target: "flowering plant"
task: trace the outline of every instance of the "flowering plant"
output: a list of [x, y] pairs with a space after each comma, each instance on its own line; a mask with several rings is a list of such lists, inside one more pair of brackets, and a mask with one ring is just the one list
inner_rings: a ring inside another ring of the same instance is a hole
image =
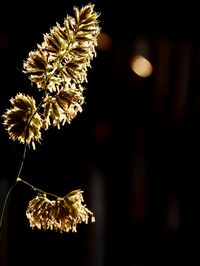
[[[85, 89], [84, 85], [87, 81], [87, 71], [90, 66], [90, 62], [96, 55], [97, 37], [100, 32], [99, 22], [98, 19], [100, 14], [94, 11], [94, 5], [89, 4], [79, 8], [73, 7], [74, 17], [67, 15], [62, 25], [58, 23], [50, 29], [49, 33], [45, 34], [41, 44], [37, 44], [37, 48], [29, 53], [27, 58], [23, 63], [23, 73], [27, 75], [31, 82], [32, 87], [35, 86], [42, 99], [37, 103], [34, 97], [19, 92], [16, 96], [10, 99], [11, 107], [2, 115], [3, 123], [11, 141], [17, 141], [24, 146], [22, 160], [15, 180], [7, 194], [2, 211], [0, 223], [0, 229], [2, 229], [6, 208], [12, 191], [18, 182], [22, 182], [36, 191], [36, 197], [31, 200], [27, 207], [26, 214], [31, 228], [55, 230], [61, 232], [76, 232], [78, 224], [83, 222], [88, 223], [89, 218], [93, 223], [95, 220], [94, 214], [84, 205], [83, 192], [81, 189], [75, 190], [62, 197], [41, 190], [25, 180], [21, 175], [28, 148], [35, 150], [42, 140], [42, 131], [47, 130], [52, 126], [57, 127], [59, 129], [67, 123], [70, 124], [80, 111], [81, 113], [84, 102], [84, 98], [83, 94]], [[48, 196], [54, 197], [52, 201]]]

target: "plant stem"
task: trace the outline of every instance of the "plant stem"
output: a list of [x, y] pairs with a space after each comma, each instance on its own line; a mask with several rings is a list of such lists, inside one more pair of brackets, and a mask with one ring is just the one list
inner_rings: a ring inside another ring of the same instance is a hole
[[17, 183], [17, 178], [10, 188], [6, 196], [6, 197], [3, 207], [0, 220], [0, 239], [1, 237], [3, 226], [4, 219], [7, 207], [11, 194], [13, 191]]
[[19, 177], [21, 175], [21, 171], [22, 171], [25, 160], [27, 148], [27, 146], [25, 143], [24, 147], [23, 154], [21, 162], [17, 176], [14, 182], [11, 186], [7, 194], [4, 202], [2, 211], [0, 221], [0, 237], [1, 237], [3, 225], [4, 219], [6, 212], [9, 200], [12, 193], [18, 181], [20, 180]]
[[22, 160], [20, 165], [16, 180], [14, 182], [10, 188], [6, 196], [3, 207], [0, 219], [0, 240], [1, 238], [2, 232], [4, 219], [6, 212], [7, 208], [10, 198], [11, 195], [17, 183], [20, 181], [30, 187], [35, 191], [42, 194], [46, 194], [56, 198], [58, 198], [58, 196], [54, 194], [47, 192], [44, 191], [36, 187], [31, 184], [20, 178], [21, 172], [22, 171], [25, 160], [27, 148], [26, 144], [24, 147], [24, 148]]
[[[17, 175], [17, 176], [14, 182], [11, 186], [7, 194], [4, 202], [2, 211], [0, 219], [0, 237], [1, 239], [2, 231], [3, 227], [4, 219], [9, 201], [10, 199], [10, 197], [14, 189], [15, 188], [18, 181], [21, 181], [30, 186], [35, 190], [38, 191], [45, 193], [42, 191], [21, 179], [20, 177], [24, 164], [26, 156], [27, 150], [27, 145], [26, 141], [29, 128], [31, 121], [33, 118], [36, 112], [41, 108], [43, 101], [43, 99], [42, 99], [38, 106], [36, 110], [32, 115], [29, 120], [25, 129], [25, 140], [23, 153], [22, 158], [19, 169]], [[54, 194], [51, 194], [49, 195], [55, 196]], [[50, 193], [46, 193], [47, 194], [49, 194]]]
[[51, 196], [54, 197], [58, 198], [58, 196], [54, 194], [47, 192], [44, 191], [38, 188], [22, 179], [18, 177], [17, 180], [18, 183], [20, 181], [30, 187], [35, 191], [41, 194], [46, 194]]
[[[54, 69], [54, 71], [50, 77], [48, 77], [45, 90], [44, 91], [44, 96], [38, 105], [36, 109], [30, 117], [27, 123], [26, 127], [24, 131], [25, 135], [24, 147], [22, 159], [20, 165], [17, 176], [14, 182], [11, 186], [7, 194], [4, 202], [2, 211], [0, 219], [0, 239], [1, 237], [4, 219], [6, 211], [11, 194], [15, 187], [18, 182], [20, 181], [39, 193], [43, 194], [47, 194], [49, 195], [57, 198], [58, 196], [54, 194], [46, 192], [36, 187], [20, 178], [21, 174], [24, 164], [26, 156], [27, 150], [27, 143], [26, 141], [28, 134], [29, 127], [32, 120], [35, 114], [39, 111], [42, 106], [42, 105], [44, 102], [45, 96], [47, 93], [46, 89], [51, 78], [57, 70], [60, 70], [60, 68], [58, 67]], [[61, 62], [64, 55], [60, 58], [59, 63]], [[70, 45], [69, 44], [66, 50], [67, 51], [68, 50]]]

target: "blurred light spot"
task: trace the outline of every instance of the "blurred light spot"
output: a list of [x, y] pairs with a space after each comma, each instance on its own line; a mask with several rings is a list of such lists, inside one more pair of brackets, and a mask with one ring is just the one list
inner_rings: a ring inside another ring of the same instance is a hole
[[100, 121], [96, 123], [93, 128], [93, 134], [96, 140], [103, 140], [109, 137], [109, 136], [111, 132], [111, 127], [109, 123], [105, 121]]
[[136, 57], [135, 55], [131, 61], [131, 68], [135, 73], [141, 77], [145, 78], [151, 75], [152, 74], [153, 68], [150, 62], [144, 57], [140, 55], [137, 55]]
[[102, 32], [98, 35], [97, 40], [97, 49], [102, 51], [106, 51], [110, 49], [112, 45], [112, 40], [110, 36], [107, 33], [103, 32]]

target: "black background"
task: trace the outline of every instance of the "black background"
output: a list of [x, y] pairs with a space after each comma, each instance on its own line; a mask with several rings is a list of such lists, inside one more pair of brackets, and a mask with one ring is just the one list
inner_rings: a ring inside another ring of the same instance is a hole
[[[1, 241], [1, 266], [46, 265], [102, 266], [107, 265], [141, 266], [146, 265], [181, 265], [186, 262], [190, 265], [197, 263], [198, 247], [198, 230], [197, 221], [199, 193], [198, 188], [200, 153], [200, 87], [199, 83], [200, 67], [200, 22], [198, 1], [164, 1], [160, 0], [140, 1], [100, 1], [93, 1], [96, 11], [102, 13], [99, 19], [102, 31], [108, 34], [113, 42], [111, 48], [106, 51], [97, 50], [97, 56], [91, 63], [92, 67], [89, 71], [85, 94], [86, 103], [81, 114], [70, 124], [60, 129], [52, 128], [44, 133], [42, 144], [37, 146], [36, 151], [29, 151], [23, 171], [23, 177], [42, 189], [62, 196], [74, 189], [80, 188], [84, 190], [84, 197], [87, 205], [96, 215], [96, 222], [78, 226], [78, 233], [67, 233], [45, 232], [31, 229], [25, 216], [25, 212], [28, 202], [36, 194], [23, 184], [18, 185], [12, 195], [6, 218], [6, 224]], [[43, 36], [57, 22], [61, 23], [66, 14], [72, 14], [73, 5], [82, 6], [88, 1], [36, 1], [16, 1], [0, 2], [0, 111], [2, 115], [9, 106], [9, 99], [19, 92], [32, 93], [30, 83], [22, 72], [22, 64], [31, 50], [35, 49], [37, 43], [41, 43]], [[22, 155], [23, 148], [20, 144], [11, 142], [1, 122], [0, 129], [1, 174], [0, 179], [5, 186], [0, 190], [2, 194], [2, 202], [6, 192], [15, 179]], [[136, 76], [130, 69], [129, 63], [135, 43], [143, 38], [149, 46], [149, 58], [154, 68], [152, 75], [145, 79]], [[170, 53], [166, 55], [167, 48], [163, 44], [170, 48]], [[161, 77], [167, 78], [165, 83]], [[162, 69], [168, 69], [164, 74]]]

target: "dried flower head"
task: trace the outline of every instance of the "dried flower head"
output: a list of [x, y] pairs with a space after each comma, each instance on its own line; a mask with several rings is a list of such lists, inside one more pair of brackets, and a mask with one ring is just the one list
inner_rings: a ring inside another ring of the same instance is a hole
[[70, 231], [75, 232], [77, 231], [77, 225], [83, 222], [87, 224], [90, 217], [92, 223], [95, 221], [94, 214], [84, 205], [81, 203], [84, 201], [82, 195], [83, 191], [79, 190], [74, 190], [68, 194], [64, 197], [60, 198], [59, 196], [56, 200], [49, 200], [46, 196], [46, 194], [39, 195], [30, 201], [27, 208], [26, 215], [29, 220], [30, 226], [32, 228], [42, 229], [46, 230], [48, 229], [58, 231], [61, 233]]
[[60, 89], [58, 93], [53, 96], [48, 95], [45, 97], [43, 106], [44, 110], [43, 117], [44, 115], [44, 127], [47, 129], [51, 123], [59, 128], [60, 128], [60, 125], [64, 125], [65, 123], [66, 122], [71, 123], [72, 119], [74, 119], [76, 116], [78, 112], [82, 112], [82, 105], [84, 102], [84, 98], [82, 94], [83, 90], [84, 90], [82, 86], [80, 85], [76, 86], [74, 83], [69, 86], [67, 83], [64, 88]]
[[[27, 150], [27, 145], [35, 149], [35, 142], [41, 142], [41, 129], [48, 129], [50, 125], [57, 126], [58, 129], [67, 122], [70, 123], [76, 117], [78, 112], [82, 112], [82, 105], [85, 103], [83, 94], [84, 88], [83, 83], [87, 81], [87, 69], [92, 66], [89, 64], [96, 54], [95, 47], [97, 44], [97, 37], [100, 32], [98, 21], [99, 14], [94, 11], [94, 5], [89, 4], [79, 9], [74, 7], [74, 17], [68, 16], [64, 19], [63, 25], [57, 24], [50, 31], [50, 33], [44, 34], [43, 42], [33, 51], [29, 52], [28, 58], [23, 64], [23, 71], [42, 94], [41, 100], [37, 106], [34, 97], [20, 93], [10, 99], [13, 108], [7, 109], [2, 116], [4, 126], [8, 132], [9, 138], [24, 144], [23, 156], [15, 182], [11, 187], [6, 197], [0, 221], [0, 228], [1, 230], [4, 215], [11, 191], [19, 181], [24, 183], [38, 193], [37, 196], [30, 201], [27, 207], [26, 214], [31, 228], [56, 230], [61, 233], [70, 231], [77, 232], [77, 225], [83, 223], [88, 223], [89, 219], [94, 223], [95, 219], [93, 212], [89, 210], [83, 202], [83, 190], [75, 190], [62, 197], [58, 197], [52, 194], [43, 191], [22, 179], [21, 175]], [[53, 196], [54, 200], [47, 199], [47, 195]]]
[[28, 146], [31, 142], [33, 148], [35, 149], [35, 141], [41, 142], [40, 141], [41, 137], [41, 133], [40, 130], [42, 126], [42, 120], [40, 116], [37, 112], [35, 101], [33, 97], [19, 93], [15, 96], [15, 97], [10, 99], [10, 101], [13, 106], [12, 108], [7, 110], [6, 112], [2, 117], [4, 120], [3, 124], [4, 124], [6, 129], [8, 132], [10, 138], [15, 141], [16, 140], [24, 144], [28, 144]]
[[31, 81], [35, 83], [39, 89], [44, 89], [50, 91], [50, 92], [57, 91], [61, 82], [68, 83], [82, 83], [87, 81], [87, 70], [90, 66], [90, 62], [96, 54], [95, 47], [97, 44], [97, 37], [100, 31], [98, 20], [99, 14], [94, 11], [94, 5], [89, 4], [79, 9], [74, 6], [74, 17], [68, 16], [65, 18], [62, 26], [58, 23], [51, 29], [49, 33], [44, 34], [44, 39], [41, 45], [38, 44], [36, 50], [29, 53], [27, 60], [25, 60], [23, 65], [24, 73], [26, 73]]
[[[74, 17], [67, 15], [62, 26], [58, 22], [50, 31], [50, 33], [44, 34], [43, 42], [33, 51], [29, 52], [28, 58], [23, 62], [23, 72], [27, 74], [32, 83], [35, 83], [38, 89], [44, 92], [42, 99], [37, 108], [33, 98], [19, 93], [16, 97], [11, 99], [11, 103], [13, 104], [13, 108], [7, 111], [3, 116], [4, 120], [4, 124], [12, 140], [17, 140], [25, 144], [31, 144], [35, 149], [35, 141], [40, 141], [41, 137], [40, 128], [48, 129], [51, 124], [59, 128], [67, 122], [70, 123], [76, 117], [78, 112], [82, 112], [82, 106], [84, 102], [82, 82], [87, 82], [87, 70], [90, 66], [90, 62], [96, 54], [95, 47], [97, 44], [97, 37], [100, 32], [100, 28], [98, 24], [98, 18], [100, 14], [94, 12], [94, 5], [89, 4], [79, 9], [74, 6]], [[43, 115], [41, 119], [39, 114], [40, 108]]]

